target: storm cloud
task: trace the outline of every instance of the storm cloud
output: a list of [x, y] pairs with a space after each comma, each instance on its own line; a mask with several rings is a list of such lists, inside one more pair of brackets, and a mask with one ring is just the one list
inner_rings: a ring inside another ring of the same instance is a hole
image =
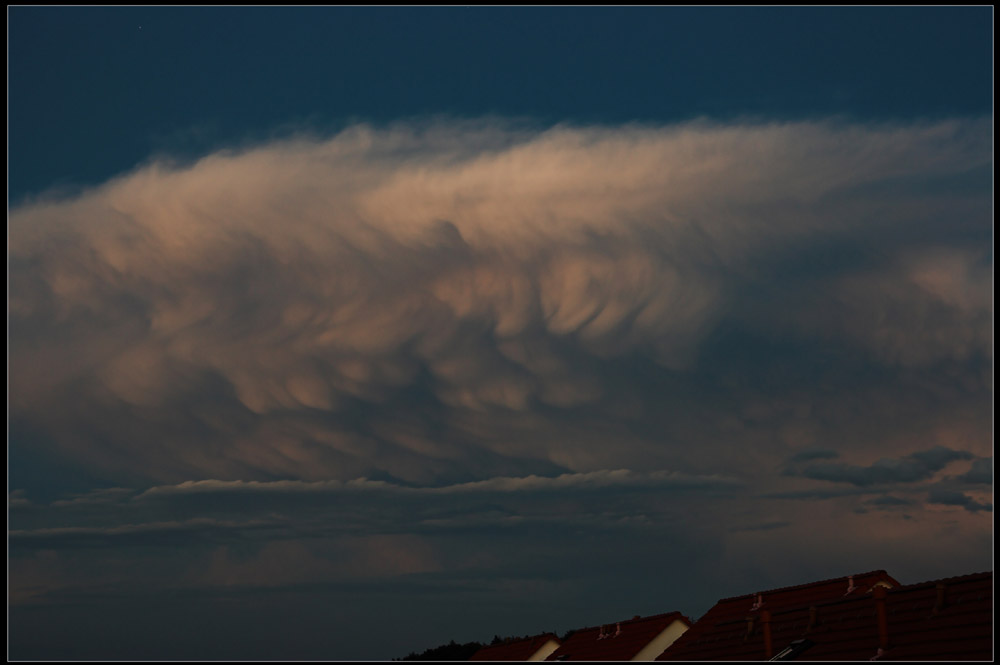
[[386, 660], [442, 644], [576, 628], [677, 610], [695, 619], [720, 598], [882, 569], [908, 584], [992, 567], [994, 140], [990, 8], [713, 9], [319, 8], [21, 8], [9, 11], [8, 390], [8, 656], [14, 660]]
[[[439, 621], [464, 607], [484, 608], [474, 622], [509, 631], [566, 630], [606, 619], [586, 612], [598, 595], [611, 616], [679, 610], [695, 616], [717, 597], [881, 567], [908, 581], [982, 568], [989, 559], [992, 432], [992, 162], [987, 119], [866, 125], [832, 121], [531, 129], [495, 121], [357, 126], [332, 136], [300, 135], [182, 163], [163, 158], [72, 197], [45, 196], [9, 211], [10, 596], [20, 618], [48, 637], [49, 611], [100, 604], [126, 624], [154, 597], [164, 615], [198, 630], [189, 607], [244, 608], [296, 628], [314, 621], [311, 607], [352, 607], [382, 627], [385, 608], [420, 595], [421, 618], [401, 610], [397, 623]], [[484, 639], [435, 624], [442, 639]], [[684, 578], [649, 584], [664, 569], [685, 569]]]
[[[491, 121], [353, 127], [331, 138], [301, 136], [179, 164], [162, 159], [69, 199], [41, 199], [11, 211], [9, 229], [10, 410], [18, 440], [85, 465], [106, 477], [157, 484], [201, 480], [348, 480], [362, 476], [399, 483], [452, 484], [494, 477], [583, 473], [626, 467], [713, 473], [710, 447], [695, 452], [690, 439], [712, 412], [704, 406], [692, 371], [711, 369], [723, 385], [742, 369], [720, 359], [726, 333], [833, 348], [880, 366], [882, 382], [947, 367], [947, 401], [982, 392], [992, 357], [990, 213], [990, 124], [980, 119], [895, 126], [822, 122], [554, 128], [541, 132]], [[784, 453], [832, 447], [806, 425], [780, 433]], [[853, 467], [826, 464], [807, 467], [807, 476], [851, 473]], [[735, 410], [755, 414], [750, 390], [735, 388]], [[920, 478], [933, 462], [907, 457], [901, 464]], [[821, 419], [816, 397], [791, 409]], [[848, 482], [873, 482], [878, 463]]]

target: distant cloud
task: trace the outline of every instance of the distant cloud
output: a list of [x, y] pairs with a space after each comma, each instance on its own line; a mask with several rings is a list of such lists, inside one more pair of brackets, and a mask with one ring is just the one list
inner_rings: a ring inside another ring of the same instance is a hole
[[957, 477], [959, 481], [968, 483], [981, 484], [992, 484], [993, 480], [993, 457], [985, 457], [973, 461], [971, 470]]
[[955, 450], [942, 446], [937, 446], [928, 450], [913, 452], [908, 458], [926, 466], [930, 471], [937, 471], [942, 469], [953, 461], [971, 459], [973, 456], [966, 451]]
[[812, 464], [799, 469], [790, 469], [787, 474], [819, 480], [848, 483], [861, 487], [865, 487], [877, 484], [910, 483], [928, 479], [935, 473], [953, 461], [973, 458], [971, 453], [939, 446], [928, 450], [916, 452], [902, 458], [883, 458], [869, 466], [860, 466], [843, 463], [822, 463]]
[[351, 492], [356, 491], [433, 495], [471, 493], [497, 493], [599, 489], [607, 487], [633, 487], [706, 489], [714, 487], [734, 487], [739, 484], [736, 480], [720, 476], [695, 476], [673, 472], [636, 472], [624, 469], [617, 469], [548, 477], [530, 476], [520, 478], [501, 477], [480, 481], [437, 487], [413, 487], [361, 478], [346, 482], [332, 481], [311, 482], [297, 481], [221, 481], [217, 480], [189, 481], [175, 485], [153, 487], [137, 495], [139, 499], [161, 495], [199, 493], [273, 493]]
[[942, 489], [934, 489], [929, 492], [928, 503], [953, 506], [961, 506], [966, 510], [971, 512], [986, 511], [992, 512], [992, 504], [981, 503], [964, 493], [957, 491]]

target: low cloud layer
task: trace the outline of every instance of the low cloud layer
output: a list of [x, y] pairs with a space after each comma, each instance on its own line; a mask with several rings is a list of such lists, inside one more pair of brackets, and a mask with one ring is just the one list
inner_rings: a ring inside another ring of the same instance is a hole
[[[190, 480], [372, 480], [447, 485], [493, 477], [584, 473], [613, 468], [672, 469], [701, 475], [765, 468], [772, 456], [837, 447], [820, 431], [868, 440], [881, 435], [870, 413], [858, 418], [852, 400], [869, 389], [902, 413], [924, 413], [920, 432], [953, 432], [952, 422], [972, 423], [959, 448], [986, 454], [981, 426], [992, 355], [990, 153], [988, 120], [894, 126], [827, 122], [528, 130], [487, 122], [352, 128], [332, 138], [299, 137], [177, 165], [161, 160], [68, 200], [41, 200], [11, 211], [9, 226], [10, 407], [16, 446], [81, 465], [110, 482], [179, 483]], [[844, 362], [822, 364], [824, 357], [856, 359], [870, 367], [861, 390], [849, 391]], [[730, 445], [753, 451], [737, 465], [718, 453]], [[852, 412], [866, 430], [847, 432], [844, 415]], [[785, 401], [795, 416], [778, 424], [777, 405]], [[972, 420], [957, 415], [962, 408], [978, 410]], [[809, 364], [787, 356], [796, 347]]]
[[237, 481], [188, 481], [177, 485], [152, 487], [135, 498], [139, 499], [168, 494], [258, 493], [316, 493], [380, 492], [389, 494], [438, 495], [476, 493], [498, 493], [588, 490], [608, 487], [659, 488], [694, 488], [701, 489], [736, 485], [733, 479], [717, 476], [691, 476], [679, 473], [659, 471], [647, 473], [619, 469], [572, 474], [564, 474], [554, 477], [529, 476], [524, 478], [502, 477], [452, 485], [429, 487], [413, 487], [362, 478], [342, 483], [337, 481], [314, 482], [292, 481], [251, 482]]
[[861, 487], [865, 487], [878, 484], [910, 483], [928, 479], [953, 461], [970, 459], [974, 456], [970, 452], [953, 450], [939, 446], [928, 450], [916, 452], [899, 459], [883, 458], [868, 466], [863, 466], [832, 462], [826, 462], [810, 464], [800, 469], [789, 469], [786, 473], [817, 480], [848, 483]]

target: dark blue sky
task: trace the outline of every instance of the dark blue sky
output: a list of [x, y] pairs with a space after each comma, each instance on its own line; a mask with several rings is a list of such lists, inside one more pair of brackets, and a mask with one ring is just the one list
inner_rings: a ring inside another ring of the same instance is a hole
[[704, 116], [717, 119], [744, 116], [799, 118], [835, 115], [872, 120], [988, 114], [992, 104], [992, 10], [988, 8], [374, 8], [128, 8], [16, 7], [9, 9], [9, 195], [12, 201], [55, 185], [95, 184], [162, 151], [185, 155], [305, 127], [330, 131], [353, 121], [385, 122], [416, 116], [444, 114], [460, 117], [516, 116], [540, 123], [664, 123]]
[[968, 573], [993, 565], [993, 8], [201, 8], [13, 7], [8, 9], [8, 456], [10, 657], [52, 659], [388, 659], [441, 644], [572, 629], [676, 610], [696, 618], [719, 598], [883, 568], [904, 584]]

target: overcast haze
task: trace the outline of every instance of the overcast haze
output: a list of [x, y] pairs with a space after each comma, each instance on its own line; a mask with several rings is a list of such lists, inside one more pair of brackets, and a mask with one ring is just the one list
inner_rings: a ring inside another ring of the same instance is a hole
[[568, 629], [675, 610], [697, 619], [718, 598], [882, 568], [904, 583], [993, 569], [993, 228], [992, 9], [497, 9], [31, 8], [9, 8], [8, 425], [9, 656], [16, 658], [388, 659], [448, 642]]

